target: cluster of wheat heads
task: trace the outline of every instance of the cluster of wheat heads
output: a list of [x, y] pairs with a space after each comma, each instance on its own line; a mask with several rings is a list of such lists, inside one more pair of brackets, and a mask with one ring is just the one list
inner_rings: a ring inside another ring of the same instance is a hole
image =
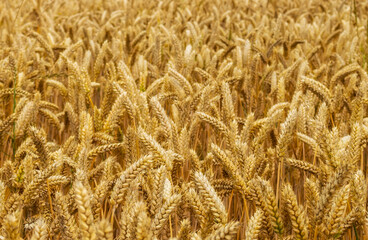
[[16, 1], [2, 0], [0, 7], [0, 239], [207, 239], [367, 239], [367, 162], [368, 120], [367, 27], [368, 4], [363, 1], [282, 0], [276, 1], [228, 0], [135, 1], [93, 0]]

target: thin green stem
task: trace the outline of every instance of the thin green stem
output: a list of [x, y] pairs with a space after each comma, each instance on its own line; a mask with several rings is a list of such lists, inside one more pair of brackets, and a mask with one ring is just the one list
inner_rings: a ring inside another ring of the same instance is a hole
[[353, 224], [354, 233], [355, 233], [356, 240], [359, 240], [358, 233], [355, 225]]

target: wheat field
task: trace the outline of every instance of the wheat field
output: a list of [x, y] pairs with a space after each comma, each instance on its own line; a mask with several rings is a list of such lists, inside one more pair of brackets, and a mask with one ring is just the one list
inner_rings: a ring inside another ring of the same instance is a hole
[[356, 0], [162, 0], [0, 0], [0, 239], [27, 239], [140, 240], [179, 239], [187, 240], [274, 239], [281, 240], [368, 239], [367, 191], [368, 157], [368, 2]]

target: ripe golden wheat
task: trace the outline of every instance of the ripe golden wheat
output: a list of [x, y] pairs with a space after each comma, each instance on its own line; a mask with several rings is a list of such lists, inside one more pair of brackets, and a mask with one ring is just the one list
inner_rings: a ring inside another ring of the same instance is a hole
[[0, 239], [84, 239], [119, 240], [181, 239], [185, 240], [256, 239], [368, 239], [367, 191], [368, 157], [368, 1], [318, 0], [165, 0], [159, 1], [129, 0], [60, 0], [46, 1], [2, 0], [0, 4]]

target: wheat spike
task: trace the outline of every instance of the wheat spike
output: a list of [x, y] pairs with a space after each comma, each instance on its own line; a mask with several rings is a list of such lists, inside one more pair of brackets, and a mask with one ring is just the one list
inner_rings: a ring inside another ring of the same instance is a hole
[[76, 183], [75, 181], [75, 200], [78, 207], [78, 211], [79, 221], [78, 223], [82, 234], [82, 239], [97, 239], [96, 234], [96, 229], [94, 225], [94, 221], [90, 203], [90, 195], [86, 187], [84, 187], [81, 181], [77, 181]]
[[179, 203], [181, 199], [181, 195], [179, 194], [174, 194], [165, 202], [153, 220], [151, 224], [151, 229], [153, 233], [154, 236], [158, 236], [160, 233], [165, 223], [168, 219], [170, 215], [175, 209]]
[[47, 225], [44, 220], [40, 219], [36, 222], [36, 226], [35, 227], [32, 235], [31, 240], [46, 240], [48, 236], [48, 232]]
[[97, 239], [106, 240], [112, 240], [113, 238], [113, 229], [111, 224], [108, 220], [104, 219], [102, 219], [98, 224], [96, 228], [96, 231]]
[[230, 222], [225, 225], [221, 227], [218, 229], [205, 239], [208, 240], [229, 240], [234, 238], [237, 233], [238, 227], [239, 227], [239, 223], [237, 222]]
[[122, 197], [130, 182], [136, 178], [138, 174], [147, 169], [152, 162], [152, 156], [147, 155], [143, 157], [133, 164], [121, 174], [116, 183], [112, 191], [110, 201], [112, 205], [118, 204], [123, 200]]
[[282, 190], [282, 192], [283, 198], [286, 204], [287, 210], [290, 215], [290, 217], [292, 225], [293, 232], [296, 239], [308, 239], [308, 235], [307, 224], [305, 213], [303, 209], [298, 205], [296, 197], [294, 192], [289, 184], [287, 184]]
[[262, 210], [257, 210], [251, 218], [247, 226], [246, 235], [245, 233], [246, 239], [247, 240], [254, 240], [258, 239], [261, 231], [262, 225], [262, 219], [264, 215], [263, 214]]
[[227, 215], [225, 208], [221, 200], [205, 176], [200, 172], [196, 172], [194, 177], [196, 185], [199, 191], [200, 196], [205, 200], [205, 204], [209, 207], [214, 216], [214, 221], [217, 223], [226, 223]]

